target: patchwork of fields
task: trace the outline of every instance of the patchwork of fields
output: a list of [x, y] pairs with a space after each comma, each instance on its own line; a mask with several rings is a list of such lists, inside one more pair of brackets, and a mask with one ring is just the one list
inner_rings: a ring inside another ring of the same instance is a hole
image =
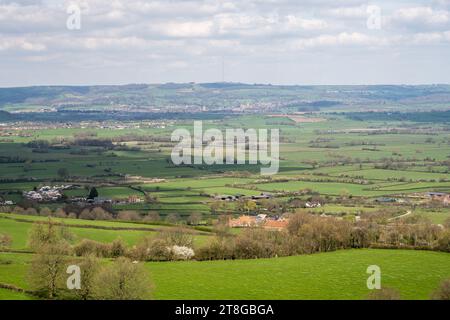
[[[34, 299], [31, 295], [2, 288], [2, 283], [29, 290], [26, 278], [32, 256], [27, 241], [31, 227], [36, 222], [45, 223], [48, 218], [36, 214], [46, 208], [53, 212], [64, 207], [69, 218], [51, 218], [56, 222], [65, 224], [75, 236], [71, 244], [87, 239], [109, 244], [120, 237], [128, 247], [132, 247], [145, 237], [153, 237], [162, 231], [182, 225], [194, 234], [194, 250], [206, 244], [216, 235], [213, 226], [221, 216], [269, 214], [275, 217], [300, 211], [355, 221], [366, 213], [389, 212], [385, 222], [406, 215], [414, 223], [424, 217], [441, 229], [450, 216], [450, 207], [434, 203], [426, 196], [427, 191], [450, 193], [450, 131], [445, 123], [434, 124], [405, 121], [355, 121], [342, 114], [323, 113], [321, 122], [297, 122], [287, 117], [275, 119], [260, 115], [245, 115], [205, 121], [205, 127], [281, 129], [280, 172], [273, 177], [260, 177], [260, 166], [240, 165], [194, 165], [174, 166], [169, 159], [173, 144], [169, 139], [174, 128], [193, 126], [189, 121], [172, 122], [161, 128], [132, 126], [119, 130], [107, 128], [22, 128], [0, 141], [0, 202], [14, 201], [16, 207], [2, 206], [0, 216], [0, 233], [11, 237], [11, 252], [0, 252], [0, 299]], [[160, 299], [364, 299], [369, 292], [366, 286], [368, 265], [380, 265], [382, 272], [382, 285], [399, 290], [403, 299], [427, 299], [441, 280], [450, 277], [450, 254], [424, 251], [360, 249], [281, 258], [225, 261], [145, 262], [145, 267], [154, 286], [153, 297]], [[111, 204], [107, 209], [116, 216], [125, 212], [138, 213], [138, 221], [107, 221], [74, 219], [84, 208], [74, 199], [87, 197], [94, 186], [99, 197], [109, 199]], [[22, 193], [44, 186], [70, 184], [71, 188], [63, 191], [63, 199], [47, 202], [31, 202]], [[80, 137], [106, 142], [106, 146], [79, 144]], [[253, 207], [239, 201], [220, 200], [225, 196], [237, 196], [255, 203]], [[184, 226], [192, 215], [200, 215], [199, 221], [193, 226]], [[250, 200], [262, 194], [271, 196], [267, 201]], [[44, 148], [35, 148], [36, 140], [50, 143]], [[158, 219], [149, 222], [143, 218], [158, 213]], [[319, 202], [320, 206], [306, 207], [307, 202]], [[242, 229], [233, 229], [231, 235], [239, 234]], [[26, 213], [31, 207], [36, 215]]]

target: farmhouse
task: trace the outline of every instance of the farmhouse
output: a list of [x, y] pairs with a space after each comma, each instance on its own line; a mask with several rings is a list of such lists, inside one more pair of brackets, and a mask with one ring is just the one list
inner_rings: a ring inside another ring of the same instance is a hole
[[265, 199], [269, 199], [273, 197], [271, 194], [265, 193], [260, 193], [262, 194], [258, 195], [251, 196], [251, 199], [256, 200]]
[[111, 198], [101, 197], [96, 197], [93, 199], [87, 199], [87, 200], [88, 203], [92, 203], [97, 205], [106, 204], [111, 204], [113, 202]]
[[393, 203], [397, 202], [397, 199], [393, 198], [385, 197], [381, 197], [376, 199], [375, 198], [375, 202], [382, 203]]
[[450, 194], [438, 192], [429, 192], [427, 195], [431, 201], [436, 201], [440, 202], [444, 205], [450, 205]]
[[281, 231], [287, 228], [289, 221], [290, 220], [285, 219], [282, 219], [278, 220], [266, 220], [263, 226], [264, 229], [274, 231]]
[[128, 197], [128, 201], [126, 202], [131, 203], [140, 203], [144, 201], [139, 197], [135, 195], [131, 195]]
[[243, 215], [245, 216], [241, 216], [235, 219], [230, 219], [229, 222], [229, 226], [233, 228], [244, 227], [253, 227], [257, 225], [257, 218], [253, 216], [249, 216]]
[[241, 198], [245, 198], [244, 195], [240, 194], [237, 194], [233, 195], [218, 195], [214, 196], [215, 201], [216, 200], [229, 201], [235, 201], [241, 199]]
[[306, 202], [305, 207], [308, 208], [316, 208], [321, 207], [321, 203], [317, 202]]

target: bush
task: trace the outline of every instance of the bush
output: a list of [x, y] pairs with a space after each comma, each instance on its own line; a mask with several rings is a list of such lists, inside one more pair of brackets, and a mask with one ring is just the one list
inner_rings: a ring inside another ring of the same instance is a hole
[[118, 220], [131, 221], [137, 221], [141, 220], [141, 216], [135, 211], [122, 211], [118, 214], [117, 218]]
[[447, 280], [442, 281], [438, 289], [433, 293], [431, 298], [434, 300], [450, 300], [450, 279], [445, 279]]
[[113, 241], [110, 246], [110, 257], [116, 258], [118, 257], [125, 256], [127, 251], [126, 245], [122, 239], [120, 238], [118, 238]]
[[109, 220], [113, 219], [111, 214], [100, 207], [95, 207], [97, 208], [91, 209], [93, 210], [85, 209], [80, 213], [79, 217], [80, 219], [89, 220]]
[[169, 249], [169, 244], [165, 240], [157, 238], [155, 239], [148, 237], [144, 237], [132, 251], [131, 255], [132, 257], [141, 261], [167, 261], [172, 259], [171, 253]]
[[206, 246], [200, 248], [196, 251], [195, 258], [198, 260], [223, 260], [232, 259], [233, 255], [231, 246], [225, 241], [217, 238], [213, 240]]
[[194, 239], [192, 233], [191, 235], [190, 231], [180, 227], [178, 228], [170, 229], [163, 232], [159, 235], [159, 238], [163, 239], [170, 246], [175, 246], [173, 245], [180, 246], [189, 247], [193, 247], [193, 243]]
[[53, 245], [59, 243], [64, 243], [68, 244], [69, 241], [73, 240], [73, 235], [65, 226], [56, 224], [56, 223], [49, 219], [49, 221], [45, 223], [39, 223], [37, 222], [33, 224], [29, 232], [28, 245], [30, 248], [36, 251], [43, 247], [47, 245]]
[[57, 291], [64, 287], [64, 279], [67, 256], [70, 252], [70, 248], [68, 244], [63, 242], [58, 243], [51, 243], [40, 247], [36, 255], [33, 256], [28, 276], [31, 287], [40, 294], [45, 294], [47, 298], [52, 299], [57, 296]]
[[61, 218], [67, 218], [67, 214], [66, 213], [63, 209], [59, 208], [58, 209], [57, 208], [53, 214], [54, 217]]
[[446, 252], [450, 252], [450, 230], [447, 230], [439, 237], [436, 248], [437, 250]]
[[9, 235], [1, 234], [0, 235], [0, 249], [6, 249], [10, 248], [10, 247], [12, 243], [12, 239]]
[[86, 209], [85, 209], [80, 213], [79, 218], [79, 219], [88, 220], [95, 220], [95, 216], [94, 215], [91, 211], [92, 210]]
[[51, 209], [50, 209], [46, 207], [45, 207], [41, 209], [39, 213], [40, 216], [44, 216], [47, 217], [52, 216], [52, 212]]
[[173, 260], [190, 260], [195, 255], [194, 250], [188, 247], [174, 245], [168, 249], [171, 255]]
[[94, 282], [94, 298], [102, 300], [139, 300], [149, 298], [149, 294], [151, 290], [151, 286], [149, 280], [149, 276], [146, 269], [140, 264], [136, 264], [125, 258], [120, 258], [110, 265], [104, 266], [100, 272], [98, 272]]
[[262, 258], [266, 258], [289, 255], [293, 253], [291, 248], [290, 237], [285, 232], [269, 231], [258, 229], [249, 229], [244, 231], [236, 237], [234, 242], [230, 243], [230, 249], [234, 258], [245, 259]]
[[158, 212], [150, 211], [143, 219], [143, 221], [148, 222], [156, 222], [161, 220], [160, 216]]
[[76, 256], [85, 257], [92, 255], [96, 257], [104, 258], [112, 256], [111, 255], [111, 245], [87, 239], [83, 239], [83, 240], [73, 247], [73, 251]]
[[31, 215], [35, 216], [38, 215], [37, 210], [33, 208], [29, 208], [27, 209], [22, 213], [26, 215]]

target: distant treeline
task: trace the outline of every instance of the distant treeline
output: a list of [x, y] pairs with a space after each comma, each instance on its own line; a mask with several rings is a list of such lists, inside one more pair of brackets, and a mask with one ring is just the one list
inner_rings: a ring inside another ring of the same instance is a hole
[[95, 121], [115, 120], [120, 121], [156, 120], [214, 120], [223, 119], [229, 113], [213, 112], [192, 113], [178, 112], [161, 112], [157, 113], [151, 112], [115, 112], [93, 111], [76, 111], [78, 110], [67, 111], [67, 110], [63, 112], [21, 113], [12, 114], [4, 111], [0, 111], [0, 121], [8, 122], [25, 121], [58, 122], [78, 122], [90, 120]]
[[362, 112], [346, 113], [346, 116], [350, 119], [358, 121], [402, 121], [421, 122], [425, 122], [446, 123], [450, 122], [450, 110], [446, 111], [441, 111], [419, 112]]

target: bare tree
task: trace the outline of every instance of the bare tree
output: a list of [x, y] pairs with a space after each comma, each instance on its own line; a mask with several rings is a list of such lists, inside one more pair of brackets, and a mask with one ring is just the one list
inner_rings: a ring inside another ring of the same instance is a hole
[[81, 288], [78, 290], [76, 290], [76, 295], [82, 300], [87, 300], [93, 297], [94, 287], [94, 281], [97, 274], [100, 268], [99, 260], [93, 255], [88, 255], [82, 262], [78, 264], [80, 268], [81, 272]]
[[32, 261], [28, 276], [32, 287], [34, 289], [45, 294], [50, 300], [56, 297], [58, 288], [61, 288], [63, 281], [63, 276], [65, 272], [64, 268], [67, 260], [67, 255], [69, 252], [69, 248], [67, 244], [63, 243], [55, 243], [57, 244], [52, 244], [41, 246]]
[[200, 213], [192, 213], [189, 217], [188, 219], [188, 223], [191, 225], [198, 225], [201, 221], [202, 218], [202, 214]]
[[73, 234], [63, 225], [59, 225], [53, 221], [49, 218], [47, 222], [43, 223], [35, 222], [29, 232], [28, 245], [32, 250], [39, 251], [40, 247], [45, 247], [49, 245], [54, 245], [62, 242], [67, 243], [73, 239]]
[[149, 275], [147, 271], [142, 264], [133, 263], [128, 258], [118, 258], [113, 264], [103, 267], [97, 275], [95, 280], [94, 295], [96, 299], [105, 300], [141, 300], [150, 298], [151, 290]]

